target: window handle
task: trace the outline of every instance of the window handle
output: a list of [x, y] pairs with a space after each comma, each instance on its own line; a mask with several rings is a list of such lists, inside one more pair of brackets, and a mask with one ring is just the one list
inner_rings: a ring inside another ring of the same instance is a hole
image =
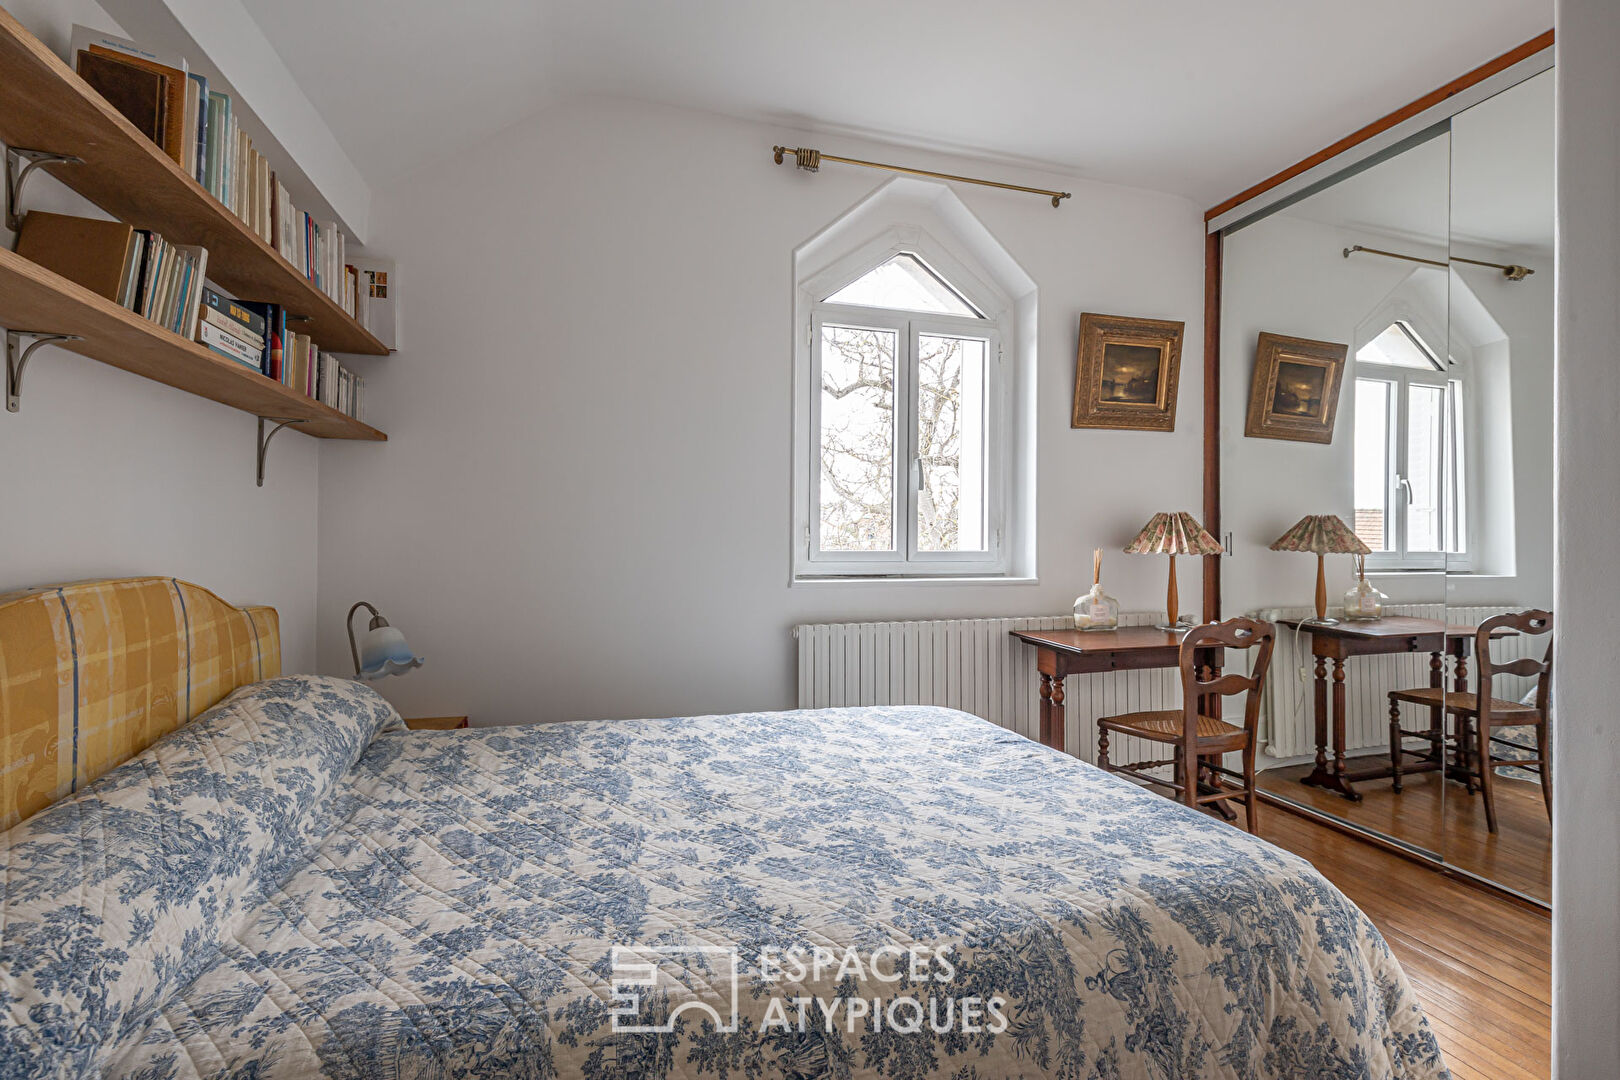
[[1402, 477], [1397, 477], [1397, 486], [1404, 491], [1407, 505], [1411, 505], [1415, 500], [1412, 485], [1409, 479]]
[[910, 467], [910, 479], [913, 490], [921, 491], [923, 488], [922, 466], [920, 457], [915, 457], [911, 460]]

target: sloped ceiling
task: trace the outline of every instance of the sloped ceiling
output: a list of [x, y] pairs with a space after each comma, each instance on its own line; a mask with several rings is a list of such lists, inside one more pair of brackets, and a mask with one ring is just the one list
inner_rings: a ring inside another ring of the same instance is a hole
[[401, 174], [471, 146], [555, 101], [581, 93], [633, 97], [820, 131], [856, 133], [990, 158], [1021, 161], [1093, 179], [1177, 192], [1209, 205], [1550, 27], [1552, 0], [1358, 0], [1351, 4], [1290, 0], [1014, 0], [998, 4], [948, 0], [539, 0], [343, 0], [245, 0], [247, 7], [374, 187], [383, 188]]

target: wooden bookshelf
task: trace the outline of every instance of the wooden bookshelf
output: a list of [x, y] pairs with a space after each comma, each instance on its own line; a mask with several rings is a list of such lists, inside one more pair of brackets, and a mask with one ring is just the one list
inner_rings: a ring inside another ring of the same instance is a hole
[[[41, 166], [109, 214], [137, 228], [154, 230], [172, 243], [201, 245], [209, 250], [208, 276], [241, 299], [276, 303], [305, 320], [293, 324], [326, 352], [386, 355], [385, 346], [191, 177], [4, 9], [0, 7], [0, 141], [12, 146], [77, 156], [83, 163]], [[76, 332], [73, 326], [38, 325], [16, 328]]]
[[[107, 364], [258, 416], [306, 420], [292, 429], [320, 438], [383, 441], [387, 435], [257, 371], [186, 339], [18, 255], [0, 248], [0, 326], [18, 330], [77, 334], [84, 340], [60, 343], [62, 347]], [[36, 366], [52, 362], [47, 355], [31, 359], [28, 371], [37, 378]], [[25, 377], [23, 399], [28, 409], [28, 382]]]

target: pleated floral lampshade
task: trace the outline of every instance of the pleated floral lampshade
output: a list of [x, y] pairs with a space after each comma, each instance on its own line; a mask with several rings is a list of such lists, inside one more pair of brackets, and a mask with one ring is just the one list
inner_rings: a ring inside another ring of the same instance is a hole
[[1174, 557], [1178, 555], [1220, 555], [1223, 551], [1222, 545], [1206, 531], [1192, 514], [1185, 512], [1157, 512], [1124, 549], [1127, 554], [1162, 554], [1170, 556], [1165, 623], [1157, 625], [1161, 629], [1172, 630], [1181, 628]]
[[1270, 545], [1270, 550], [1312, 553], [1317, 555], [1316, 622], [1330, 625], [1339, 621], [1326, 617], [1327, 595], [1324, 556], [1330, 553], [1361, 555], [1369, 554], [1370, 550], [1340, 517], [1329, 514], [1305, 516]]

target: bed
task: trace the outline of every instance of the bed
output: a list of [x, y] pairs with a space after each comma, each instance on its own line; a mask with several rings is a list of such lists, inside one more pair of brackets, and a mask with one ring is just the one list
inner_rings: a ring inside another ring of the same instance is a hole
[[[890, 707], [410, 732], [380, 695], [350, 680], [270, 673], [15, 826], [0, 839], [0, 1077], [59, 1077], [774, 1077], [1446, 1077], [1448, 1072], [1403, 973], [1374, 926], [1306, 863], [1244, 833], [966, 714], [930, 707]], [[0, 686], [15, 652], [0, 611]]]

